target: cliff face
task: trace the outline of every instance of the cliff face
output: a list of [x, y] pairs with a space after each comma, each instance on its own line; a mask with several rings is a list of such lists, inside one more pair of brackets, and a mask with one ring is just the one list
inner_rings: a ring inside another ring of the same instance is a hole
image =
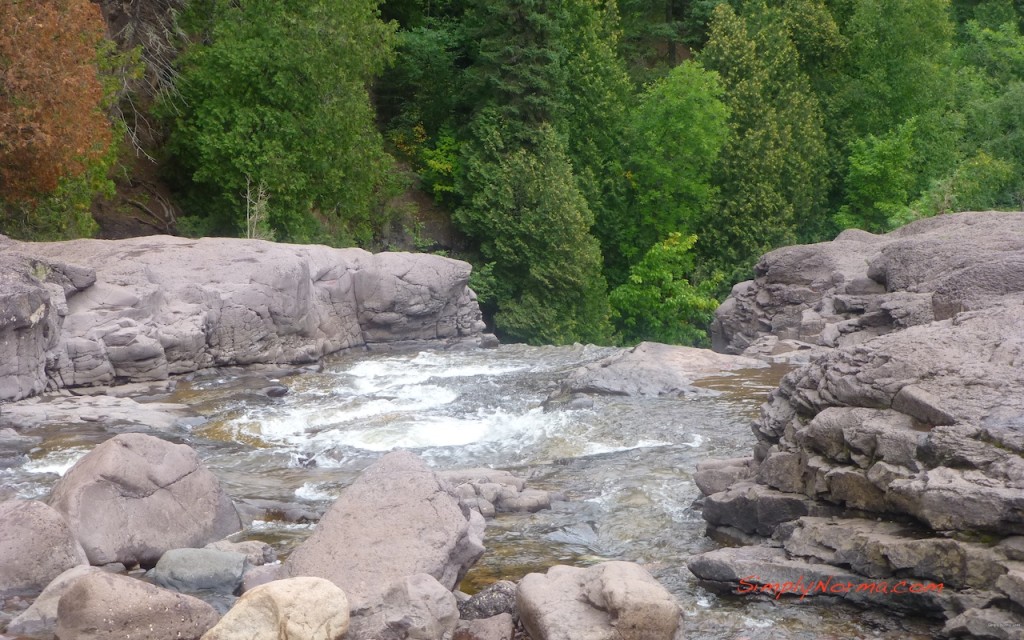
[[114, 241], [84, 240], [55, 243], [20, 243], [0, 236], [0, 400], [15, 400], [50, 389], [158, 379], [209, 367], [261, 363], [308, 363], [339, 350], [371, 344], [421, 340], [454, 341], [479, 337], [484, 325], [473, 293], [468, 287], [470, 264], [426, 254], [386, 253], [230, 239], [188, 239], [160, 236]]
[[763, 257], [751, 282], [741, 283], [716, 313], [715, 347], [727, 352], [808, 362], [785, 377], [752, 427], [757, 440], [751, 459], [709, 462], [698, 472], [698, 483], [707, 495], [703, 512], [711, 532], [755, 542], [751, 535], [774, 536], [770, 544], [715, 551], [691, 562], [692, 572], [726, 589], [743, 576], [805, 570], [812, 575], [851, 571], [865, 579], [902, 579], [945, 583], [945, 592], [917, 598], [843, 596], [896, 608], [945, 615], [948, 636], [1020, 637], [1024, 599], [1024, 407], [1024, 213], [961, 213], [920, 221], [883, 236], [847, 231], [833, 242], [780, 249]]

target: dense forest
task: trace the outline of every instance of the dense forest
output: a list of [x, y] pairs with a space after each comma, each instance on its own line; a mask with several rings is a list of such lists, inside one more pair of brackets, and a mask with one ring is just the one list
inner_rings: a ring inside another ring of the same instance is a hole
[[139, 219], [155, 232], [252, 237], [291, 242], [440, 251], [472, 262], [480, 301], [502, 337], [534, 343], [632, 343], [645, 339], [701, 345], [711, 313], [732, 284], [748, 277], [759, 254], [789, 243], [822, 241], [851, 226], [880, 233], [917, 218], [964, 210], [1024, 210], [1024, 0], [127, 0], [5, 0], [0, 3], [0, 233], [22, 239], [60, 239], [94, 235], [98, 219]]

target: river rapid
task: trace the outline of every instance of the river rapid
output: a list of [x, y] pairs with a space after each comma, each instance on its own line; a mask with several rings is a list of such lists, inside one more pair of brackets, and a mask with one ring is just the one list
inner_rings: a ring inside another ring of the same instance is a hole
[[[714, 548], [694, 501], [701, 497], [691, 477], [697, 463], [704, 459], [750, 455], [753, 439], [749, 426], [769, 391], [786, 371], [784, 367], [741, 371], [708, 378], [699, 384], [708, 392], [682, 398], [631, 398], [611, 396], [545, 408], [545, 400], [571, 370], [614, 352], [608, 348], [505, 345], [495, 349], [396, 353], [350, 353], [327, 362], [320, 370], [279, 378], [291, 391], [281, 399], [260, 394], [250, 375], [208, 374], [182, 379], [172, 393], [141, 399], [187, 403], [200, 417], [164, 437], [193, 445], [234, 498], [285, 501], [321, 511], [367, 466], [393, 447], [412, 449], [438, 470], [482, 466], [505, 469], [527, 479], [528, 486], [562, 494], [551, 509], [532, 514], [501, 514], [488, 521], [485, 555], [461, 585], [470, 593], [498, 579], [517, 579], [555, 564], [587, 565], [611, 559], [641, 562], [678, 598], [685, 613], [686, 637], [707, 639], [830, 638], [930, 638], [936, 626], [833, 603], [715, 596], [701, 588], [685, 566], [688, 556]], [[25, 498], [44, 498], [57, 477], [93, 446], [118, 431], [96, 423], [43, 426], [24, 433], [45, 438], [26, 465], [0, 470], [0, 480]], [[284, 556], [311, 531], [313, 525], [257, 521], [241, 537], [270, 541]]]

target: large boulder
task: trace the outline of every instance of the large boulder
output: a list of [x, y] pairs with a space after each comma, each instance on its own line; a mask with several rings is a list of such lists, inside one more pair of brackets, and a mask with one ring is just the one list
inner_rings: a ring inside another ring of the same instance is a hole
[[374, 255], [362, 250], [220, 238], [195, 240], [162, 235], [114, 241], [86, 240], [50, 243], [23, 243], [0, 237], [4, 253], [0, 261], [0, 400], [16, 400], [52, 388], [165, 379], [169, 376], [214, 366], [259, 363], [307, 363], [344, 348], [412, 340], [453, 340], [479, 337], [484, 327], [474, 293], [467, 287], [471, 265], [435, 255], [388, 253]]
[[708, 350], [650, 342], [643, 342], [635, 347], [620, 352], [576, 370], [562, 383], [561, 394], [584, 393], [635, 396], [677, 396], [697, 393], [701, 391], [692, 384], [702, 378], [732, 370], [765, 367], [765, 362], [751, 358], [716, 353]]
[[714, 346], [728, 353], [759, 355], [785, 341], [801, 341], [814, 347], [799, 359], [807, 364], [784, 376], [752, 427], [757, 440], [750, 462], [707, 464], [697, 476], [706, 496], [703, 514], [713, 535], [756, 534], [773, 537], [773, 549], [720, 550], [693, 560], [689, 568], [705, 580], [732, 584], [756, 569], [778, 576], [850, 571], [854, 579], [909, 577], [942, 581], [943, 597], [869, 599], [869, 604], [913, 608], [952, 619], [946, 633], [960, 634], [1006, 618], [1024, 626], [1015, 598], [1021, 598], [1014, 576], [1022, 556], [1013, 550], [1024, 531], [1024, 260], [1024, 213], [960, 213], [919, 221], [881, 237], [849, 230], [832, 242], [780, 249], [764, 256], [755, 271], [755, 280], [738, 285], [716, 313]]
[[201, 549], [173, 549], [163, 554], [155, 566], [147, 575], [156, 585], [182, 592], [209, 591], [231, 595], [241, 586], [247, 563], [247, 557], [242, 553], [205, 548]]
[[62, 514], [40, 501], [8, 500], [0, 504], [0, 596], [11, 594], [38, 594], [55, 578], [67, 569], [88, 563], [85, 551], [76, 539], [68, 522]]
[[217, 622], [219, 616], [212, 606], [194, 597], [169, 591], [126, 576], [101, 572], [87, 575], [75, 580], [59, 599], [57, 637], [61, 639], [90, 640], [197, 640]]
[[155, 437], [141, 434], [121, 434], [98, 446], [77, 462], [55, 485], [49, 503], [65, 516], [81, 542], [91, 563], [98, 565], [119, 562], [129, 566], [137, 564], [152, 566], [170, 549], [204, 546], [239, 530], [242, 525], [234, 506], [215, 476], [201, 464], [197, 454], [189, 446], [172, 444]]
[[639, 565], [618, 561], [602, 563], [586, 569], [559, 565], [548, 570], [546, 574], [530, 573], [521, 580], [518, 591], [518, 608], [522, 624], [534, 640], [671, 640], [681, 637], [681, 611], [674, 597]]
[[349, 627], [349, 606], [345, 593], [331, 582], [320, 578], [300, 577], [274, 581], [254, 588], [243, 595], [215, 626], [202, 636], [202, 640], [337, 640], [345, 635]]
[[359, 617], [374, 615], [390, 586], [416, 574], [428, 574], [450, 591], [483, 552], [482, 537], [485, 522], [479, 513], [463, 509], [447, 485], [414, 454], [403, 451], [388, 453], [369, 468], [341, 494], [317, 525], [311, 537], [295, 549], [285, 562], [285, 572], [291, 576], [316, 576], [332, 581], [344, 590], [352, 604], [353, 626], [359, 626]]

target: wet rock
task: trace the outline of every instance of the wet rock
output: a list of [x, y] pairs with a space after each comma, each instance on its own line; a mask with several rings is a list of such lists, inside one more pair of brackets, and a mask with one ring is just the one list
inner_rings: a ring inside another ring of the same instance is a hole
[[412, 453], [398, 451], [387, 454], [367, 469], [354, 483], [344, 490], [317, 525], [311, 537], [294, 550], [284, 564], [287, 575], [323, 577], [332, 581], [346, 592], [352, 605], [353, 627], [358, 626], [358, 618], [378, 606], [390, 585], [416, 574], [425, 573], [436, 579], [450, 591], [482, 553], [483, 518], [477, 512], [463, 511], [449, 486]]
[[261, 389], [260, 393], [272, 398], [278, 398], [283, 397], [289, 393], [289, 388], [283, 385], [271, 385]]
[[170, 431], [195, 418], [194, 412], [185, 405], [173, 403], [143, 403], [131, 398], [112, 397], [103, 395], [91, 396], [56, 396], [47, 394], [4, 406], [4, 416], [8, 423], [20, 428], [31, 428], [50, 423], [82, 423], [87, 422], [102, 423], [113, 430], [119, 427], [137, 430], [143, 429], [158, 432]]
[[277, 580], [287, 578], [284, 574], [284, 567], [279, 563], [272, 563], [248, 568], [243, 575], [241, 590], [242, 594], [258, 586]]
[[239, 542], [232, 542], [229, 540], [222, 540], [208, 544], [203, 548], [231, 552], [240, 553], [245, 555], [248, 566], [253, 567], [276, 562], [277, 560], [277, 554], [273, 547], [265, 542], [257, 540], [250, 540]]
[[78, 640], [122, 640], [129, 637], [135, 640], [169, 640], [176, 639], [197, 640], [218, 621], [218, 614], [210, 605], [196, 598], [166, 590], [129, 577], [100, 572], [83, 576], [73, 582], [59, 600], [57, 638], [74, 638]]
[[62, 514], [39, 501], [8, 500], [0, 504], [0, 595], [38, 594], [55, 578], [67, 569], [88, 563], [85, 551], [76, 539], [72, 529]]
[[673, 640], [681, 624], [681, 612], [674, 598], [639, 565], [622, 562], [607, 562], [585, 569], [558, 565], [552, 568], [545, 574], [529, 574], [520, 581], [518, 592], [518, 608], [522, 624], [535, 640]]
[[752, 482], [738, 482], [725, 491], [708, 496], [705, 500], [703, 514], [705, 521], [714, 526], [727, 526], [735, 528], [746, 533], [757, 533], [764, 536], [770, 536], [779, 524], [809, 515], [831, 516], [841, 512], [837, 506], [820, 503], [803, 495], [778, 491]]
[[342, 349], [377, 343], [416, 340], [442, 341], [477, 340], [485, 327], [474, 294], [468, 287], [470, 264], [429, 254], [386, 253], [374, 255], [359, 249], [339, 249], [220, 238], [192, 239], [152, 236], [114, 241], [87, 240], [51, 243], [21, 243], [4, 238], [0, 275], [0, 400], [17, 400], [51, 388], [108, 385], [124, 381], [153, 381], [210, 367], [265, 363], [308, 363]]
[[568, 395], [580, 393], [638, 396], [677, 396], [706, 393], [706, 391], [693, 386], [693, 382], [703, 377], [737, 369], [766, 367], [765, 363], [758, 360], [717, 354], [707, 350], [645, 342], [631, 349], [625, 350], [602, 360], [578, 369], [565, 380], [556, 395]]
[[237, 510], [246, 524], [251, 524], [254, 520], [271, 521], [281, 521], [301, 524], [319, 521], [322, 516], [320, 511], [303, 504], [255, 498], [242, 498], [236, 502]]
[[474, 620], [490, 618], [503, 613], [515, 614], [516, 608], [517, 587], [515, 583], [503, 580], [496, 582], [475, 594], [465, 601], [459, 603], [458, 607], [461, 619], [466, 620]]
[[345, 635], [349, 628], [349, 608], [345, 593], [334, 584], [324, 579], [309, 577], [300, 577], [269, 582], [246, 592], [213, 628], [202, 635], [202, 640], [335, 640]]
[[513, 616], [508, 613], [502, 613], [495, 616], [487, 618], [459, 621], [454, 634], [453, 640], [512, 640], [515, 632]]
[[139, 434], [121, 434], [98, 446], [76, 463], [55, 485], [49, 501], [54, 508], [66, 516], [92, 564], [119, 562], [129, 565], [153, 566], [168, 549], [199, 547], [238, 531], [241, 525], [237, 512], [215, 476], [202, 465], [196, 453], [186, 445], [175, 445], [151, 436]]
[[206, 590], [226, 594], [233, 594], [241, 585], [246, 565], [246, 556], [241, 553], [203, 548], [205, 549], [173, 549], [164, 553], [154, 568], [146, 574], [156, 585], [182, 592], [191, 592]]
[[730, 486], [750, 477], [753, 458], [747, 458], [738, 458], [707, 460], [699, 462], [693, 477], [695, 483], [704, 495], [710, 495], [724, 491]]
[[8, 632], [17, 636], [27, 636], [35, 638], [54, 638], [56, 634], [58, 605], [61, 597], [76, 580], [91, 573], [102, 572], [103, 569], [86, 565], [79, 565], [65, 571], [50, 582], [29, 608], [21, 613], [11, 621], [7, 628]]

